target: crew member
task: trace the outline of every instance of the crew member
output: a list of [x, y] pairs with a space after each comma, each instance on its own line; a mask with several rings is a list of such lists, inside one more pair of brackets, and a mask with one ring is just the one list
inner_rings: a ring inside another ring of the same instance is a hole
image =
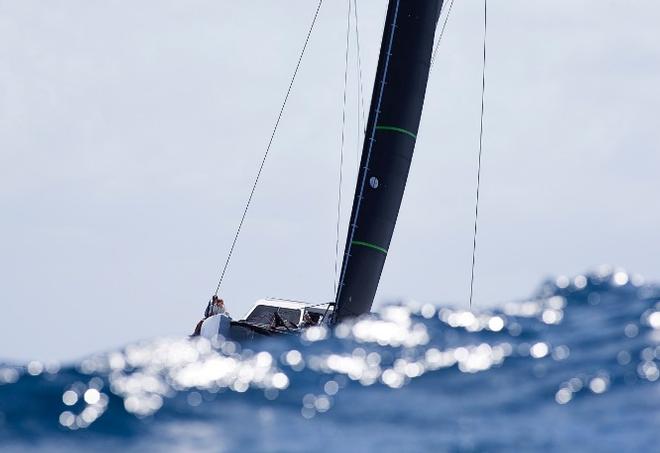
[[318, 316], [316, 319], [311, 315], [309, 311], [306, 311], [303, 316], [303, 319], [300, 325], [301, 328], [304, 328], [313, 326], [317, 324], [318, 322]]
[[208, 303], [204, 313], [204, 317], [198, 322], [192, 335], [193, 336], [199, 336], [201, 332], [201, 328], [204, 321], [208, 318], [215, 315], [220, 314], [224, 314], [229, 317], [229, 314], [225, 308], [224, 300], [220, 298], [219, 299], [217, 295], [213, 295], [211, 299]]

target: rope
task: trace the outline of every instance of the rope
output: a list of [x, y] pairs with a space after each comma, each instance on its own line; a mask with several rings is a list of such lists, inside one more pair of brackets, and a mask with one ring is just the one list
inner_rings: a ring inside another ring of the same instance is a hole
[[[356, 0], [353, 0], [353, 6], [355, 22], [355, 34], [357, 54], [358, 84], [358, 136], [358, 148], [359, 150], [360, 134], [364, 132], [364, 128], [366, 128], [365, 110], [364, 103], [364, 92], [362, 80], [361, 56], [358, 15], [357, 5]], [[363, 128], [360, 124], [360, 119], [362, 122]], [[358, 166], [359, 164], [359, 155], [358, 157]]]
[[345, 65], [344, 71], [343, 100], [340, 155], [338, 190], [337, 213], [335, 254], [334, 273], [333, 294], [337, 293], [339, 253], [341, 218], [342, 195], [343, 179], [344, 153], [345, 141], [346, 115], [348, 76], [349, 52], [350, 47], [351, 15], [352, 11], [351, 0], [348, 0], [348, 8], [346, 34]]
[[226, 260], [224, 265], [214, 294], [217, 295], [220, 289], [230, 262], [239, 236], [256, 189], [259, 180], [265, 164], [286, 105], [292, 89], [294, 82], [302, 61], [320, 10], [323, 0], [319, 0], [316, 10], [295, 68], [271, 135], [257, 174], [245, 207]]
[[471, 274], [470, 282], [469, 303], [470, 309], [472, 306], [474, 280], [475, 272], [475, 262], [477, 239], [477, 234], [479, 207], [480, 182], [482, 157], [484, 122], [484, 105], [486, 81], [486, 56], [487, 28], [487, 0], [484, 0], [484, 23], [483, 46], [482, 76], [481, 99], [480, 127], [477, 178], [476, 191], [474, 224], [472, 253]]
[[431, 72], [438, 52], [440, 43], [444, 34], [452, 9], [455, 0], [451, 0], [448, 7], [442, 27], [439, 34], [438, 41], [437, 41], [432, 54], [430, 66], [429, 73]]

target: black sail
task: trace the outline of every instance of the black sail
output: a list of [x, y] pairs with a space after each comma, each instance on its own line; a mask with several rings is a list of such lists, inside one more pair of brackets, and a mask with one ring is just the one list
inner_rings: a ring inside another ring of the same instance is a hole
[[368, 313], [372, 306], [395, 226], [407, 180], [419, 127], [429, 73], [435, 31], [443, 0], [390, 0], [384, 30], [358, 178], [343, 260], [340, 283], [336, 299], [335, 321]]

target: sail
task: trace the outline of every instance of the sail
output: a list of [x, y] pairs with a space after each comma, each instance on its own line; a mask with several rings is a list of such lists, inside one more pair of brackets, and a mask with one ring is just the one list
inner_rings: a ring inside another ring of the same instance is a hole
[[443, 0], [390, 0], [386, 19], [359, 171], [336, 300], [335, 321], [368, 313], [372, 305], [391, 241], [407, 180], [419, 127], [429, 73], [434, 36]]

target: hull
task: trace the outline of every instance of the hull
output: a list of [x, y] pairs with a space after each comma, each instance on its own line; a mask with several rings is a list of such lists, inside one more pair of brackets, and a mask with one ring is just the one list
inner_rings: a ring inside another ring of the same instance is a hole
[[272, 327], [260, 324], [251, 323], [246, 321], [235, 321], [223, 314], [218, 314], [205, 319], [202, 325], [200, 336], [212, 340], [220, 336], [229, 340], [241, 342], [260, 339], [274, 336], [297, 335], [301, 333], [303, 329], [295, 329], [283, 327]]

